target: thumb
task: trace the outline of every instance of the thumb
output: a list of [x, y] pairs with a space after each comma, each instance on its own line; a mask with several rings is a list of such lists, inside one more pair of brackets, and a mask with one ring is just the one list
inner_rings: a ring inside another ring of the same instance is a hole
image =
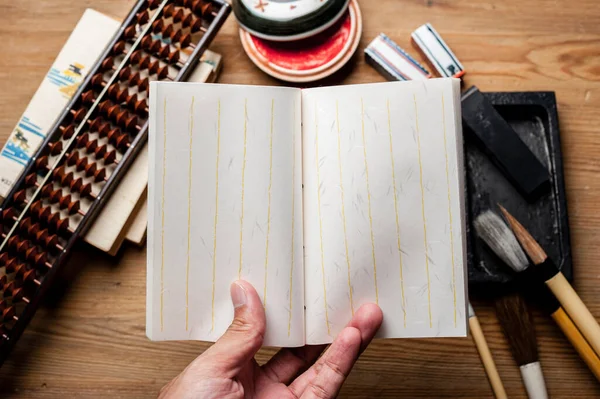
[[233, 377], [251, 360], [262, 345], [266, 328], [266, 319], [263, 305], [255, 289], [246, 281], [238, 280], [232, 284], [230, 289], [234, 310], [234, 319], [225, 333], [210, 349], [205, 352], [205, 360], [212, 359], [217, 375], [221, 377]]

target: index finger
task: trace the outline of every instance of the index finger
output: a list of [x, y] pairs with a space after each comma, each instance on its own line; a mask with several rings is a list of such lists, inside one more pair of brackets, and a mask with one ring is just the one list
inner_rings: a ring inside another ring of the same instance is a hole
[[287, 384], [294, 378], [309, 367], [316, 361], [327, 345], [309, 345], [299, 348], [286, 348], [282, 349], [269, 360], [262, 368], [265, 375], [272, 381]]
[[[269, 360], [262, 368], [265, 375], [272, 381], [287, 384], [298, 375], [303, 372], [316, 361], [327, 345], [308, 345], [300, 348], [288, 348], [282, 349]], [[381, 324], [383, 316], [378, 306], [374, 304], [365, 304], [358, 309], [352, 319], [346, 327], [356, 327], [361, 333], [361, 341], [360, 354], [364, 351]]]
[[336, 397], [343, 383], [350, 372], [360, 353], [361, 341], [361, 334], [359, 330], [354, 327], [346, 327], [336, 338], [328, 350], [314, 367], [317, 374], [315, 378], [310, 382], [302, 394], [301, 399], [317, 399], [332, 398]]
[[[362, 353], [370, 343], [381, 325], [383, 318], [382, 310], [375, 304], [365, 304], [356, 311], [354, 316], [348, 324], [346, 328], [351, 327], [360, 331], [360, 341], [358, 354]], [[316, 379], [329, 352], [332, 350], [333, 344], [318, 361], [314, 366], [310, 368], [296, 379], [289, 387], [295, 394], [298, 398], [302, 395], [308, 385]]]

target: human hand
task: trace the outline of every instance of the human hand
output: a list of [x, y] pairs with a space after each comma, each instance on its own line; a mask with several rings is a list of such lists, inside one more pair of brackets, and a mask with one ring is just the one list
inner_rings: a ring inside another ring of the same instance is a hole
[[383, 315], [379, 307], [374, 304], [367, 304], [360, 307], [346, 327], [340, 332], [325, 353], [319, 358], [326, 345], [307, 346], [296, 348], [282, 349], [263, 366], [259, 366], [253, 356], [261, 348], [266, 328], [264, 308], [256, 291], [250, 284], [244, 281], [237, 281], [231, 285], [231, 295], [234, 306], [234, 320], [226, 332], [216, 343], [197, 358], [178, 376], [160, 390], [159, 398], [274, 398], [278, 399], [295, 398], [316, 398], [323, 399], [335, 397], [359, 356], [371, 341], [382, 323]]

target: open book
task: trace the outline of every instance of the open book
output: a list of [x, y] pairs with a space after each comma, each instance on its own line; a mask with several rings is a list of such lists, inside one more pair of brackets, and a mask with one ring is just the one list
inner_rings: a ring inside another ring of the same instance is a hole
[[330, 342], [363, 303], [375, 302], [383, 309], [384, 321], [378, 337], [429, 337], [466, 335], [466, 271], [462, 140], [459, 79], [435, 79], [426, 81], [396, 82], [308, 89], [183, 83], [152, 82], [150, 104], [147, 308], [147, 336], [153, 340], [190, 339], [213, 341], [220, 337], [232, 320], [233, 310], [229, 295], [230, 284], [239, 278], [251, 282], [263, 300], [267, 319], [265, 345], [290, 347]]

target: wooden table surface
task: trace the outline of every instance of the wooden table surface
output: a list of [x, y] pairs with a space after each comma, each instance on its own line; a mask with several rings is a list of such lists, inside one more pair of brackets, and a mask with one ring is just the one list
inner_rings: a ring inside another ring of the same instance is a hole
[[[356, 56], [347, 67], [322, 84], [345, 84], [383, 81], [382, 77], [364, 62], [361, 50], [380, 32], [384, 32], [403, 47], [409, 48], [410, 31], [429, 20], [441, 33], [467, 69], [466, 86], [475, 84], [483, 91], [554, 90], [558, 98], [575, 274], [575, 287], [594, 315], [600, 319], [600, 118], [600, 5], [597, 0], [507, 0], [503, 1], [453, 0], [360, 0], [364, 22], [363, 38]], [[145, 250], [127, 246], [114, 259], [84, 244], [79, 245], [67, 266], [71, 272], [30, 324], [10, 358], [0, 370], [0, 397], [151, 397], [208, 346], [199, 342], [151, 343], [145, 336]], [[392, 340], [375, 342], [363, 355], [345, 384], [341, 397], [489, 397], [493, 396], [471, 338]], [[130, 0], [0, 0], [0, 143], [4, 143], [86, 6], [122, 20], [134, 2]], [[600, 386], [551, 320], [534, 314], [542, 365], [551, 397], [600, 397]], [[233, 15], [210, 48], [223, 54], [225, 64], [219, 82], [275, 85], [281, 84], [258, 70], [243, 53]], [[525, 390], [490, 303], [474, 302], [509, 397], [525, 397]], [[274, 351], [264, 350], [257, 357], [263, 363]]]

